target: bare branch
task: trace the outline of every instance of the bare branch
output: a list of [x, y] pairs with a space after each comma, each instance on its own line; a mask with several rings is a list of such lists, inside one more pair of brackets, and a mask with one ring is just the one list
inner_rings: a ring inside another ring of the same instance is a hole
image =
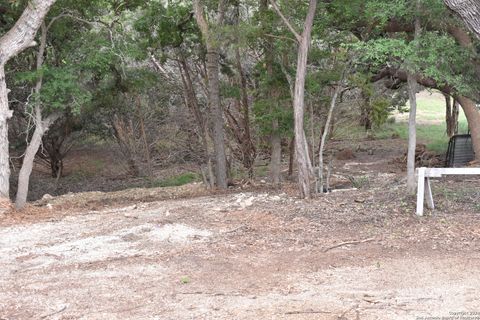
[[298, 42], [300, 43], [302, 38], [301, 36], [294, 28], [288, 20], [283, 14], [280, 10], [278, 6], [275, 1], [276, 0], [270, 0], [270, 2], [272, 5], [275, 11], [279, 16], [287, 27], [288, 27], [295, 37]]

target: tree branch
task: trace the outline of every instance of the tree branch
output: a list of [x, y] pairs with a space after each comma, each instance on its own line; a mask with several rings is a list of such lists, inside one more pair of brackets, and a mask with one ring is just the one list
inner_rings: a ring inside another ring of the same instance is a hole
[[293, 34], [298, 42], [300, 43], [302, 38], [301, 37], [301, 36], [294, 28], [288, 20], [283, 14], [280, 10], [278, 6], [275, 1], [276, 0], [270, 0], [270, 4], [271, 3], [274, 10], [277, 13], [284, 23], [289, 29]]

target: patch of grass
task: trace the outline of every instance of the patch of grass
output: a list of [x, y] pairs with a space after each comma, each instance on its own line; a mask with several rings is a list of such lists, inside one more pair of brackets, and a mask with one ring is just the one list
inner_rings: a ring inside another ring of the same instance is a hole
[[181, 175], [162, 180], [155, 180], [151, 182], [151, 187], [169, 187], [180, 186], [197, 181], [201, 180], [200, 179], [199, 175], [195, 173], [186, 173]]
[[[445, 124], [421, 124], [417, 126], [417, 141], [426, 145], [428, 150], [440, 153], [446, 152], [448, 145], [449, 138], [446, 133]], [[404, 140], [408, 140], [408, 123], [396, 123], [394, 124], [387, 124], [380, 128], [373, 131], [374, 137], [378, 139], [388, 139], [394, 136]], [[467, 132], [467, 122], [459, 122], [459, 132]]]
[[353, 186], [354, 187], [358, 189], [367, 188], [370, 186], [370, 181], [368, 176], [362, 176], [358, 177], [353, 177], [349, 178]]
[[191, 282], [190, 278], [187, 276], [183, 276], [182, 278], [181, 276], [180, 283], [183, 284], [187, 284]]
[[[425, 144], [428, 150], [439, 153], [445, 153], [448, 146], [449, 139], [446, 133], [445, 114], [445, 102], [442, 96], [434, 95], [429, 95], [425, 93], [417, 95], [417, 142]], [[396, 123], [390, 121], [380, 128], [373, 130], [373, 136], [378, 139], [388, 139], [394, 137], [399, 138], [404, 140], [408, 140], [408, 113], [397, 114], [395, 115]], [[459, 133], [464, 133], [468, 132], [468, 124], [465, 116], [462, 110], [460, 110], [459, 117]]]
[[91, 162], [91, 166], [94, 167], [95, 171], [98, 172], [102, 171], [105, 167], [106, 165], [104, 161], [100, 159], [92, 159]]
[[267, 177], [269, 173], [269, 165], [266, 165], [262, 166], [258, 166], [254, 168], [255, 175], [259, 177]]

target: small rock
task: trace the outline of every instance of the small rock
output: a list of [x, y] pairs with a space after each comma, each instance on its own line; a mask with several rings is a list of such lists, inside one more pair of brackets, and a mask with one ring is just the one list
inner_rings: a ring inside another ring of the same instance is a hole
[[253, 200], [256, 198], [252, 196], [252, 197], [249, 198], [241, 202], [240, 203], [241, 208], [244, 209], [253, 205]]
[[47, 193], [48, 194], [44, 194], [42, 197], [42, 200], [50, 200], [54, 198], [53, 196]]

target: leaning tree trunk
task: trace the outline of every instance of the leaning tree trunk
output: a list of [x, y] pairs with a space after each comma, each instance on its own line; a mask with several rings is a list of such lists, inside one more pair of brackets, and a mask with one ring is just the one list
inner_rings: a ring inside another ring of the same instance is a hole
[[[23, 159], [22, 166], [19, 173], [18, 184], [15, 206], [18, 209], [22, 209], [25, 205], [27, 200], [29, 185], [29, 181], [32, 170], [35, 157], [41, 145], [43, 136], [53, 122], [58, 119], [59, 114], [52, 114], [44, 120], [42, 118], [42, 105], [39, 97], [43, 83], [43, 76], [40, 75], [36, 82], [35, 91], [35, 105], [34, 109], [35, 119], [35, 129], [32, 137], [26, 149], [25, 155]], [[41, 33], [39, 49], [37, 53], [36, 70], [40, 71], [43, 65], [47, 39], [47, 32], [48, 30], [46, 24], [42, 21], [41, 29]]]
[[18, 186], [15, 204], [16, 209], [22, 209], [25, 205], [27, 200], [29, 185], [29, 180], [33, 167], [35, 156], [39, 149], [42, 142], [42, 138], [44, 134], [50, 126], [59, 116], [58, 114], [52, 114], [44, 120], [41, 119], [41, 109], [37, 106], [35, 112], [37, 116], [37, 121], [35, 129], [31, 139], [26, 149], [18, 179]]
[[212, 162], [210, 151], [209, 137], [205, 119], [202, 114], [193, 83], [188, 65], [184, 57], [180, 57], [179, 62], [179, 68], [183, 86], [184, 88], [184, 97], [186, 106], [190, 107], [199, 128], [199, 134], [200, 140], [203, 146], [204, 155], [205, 159], [206, 173], [204, 172], [206, 185], [208, 189], [213, 188], [215, 184], [215, 179], [213, 171]]
[[322, 136], [320, 141], [319, 154], [319, 164], [317, 185], [316, 188], [318, 193], [328, 193], [329, 174], [327, 174], [327, 181], [325, 189], [324, 186], [324, 151], [327, 139], [330, 134], [330, 127], [332, 123], [332, 119], [334, 118], [334, 110], [336, 106], [338, 97], [343, 86], [348, 72], [350, 62], [349, 61], [343, 72], [339, 83], [336, 87], [331, 101], [325, 125]]
[[445, 4], [453, 11], [457, 13], [460, 17], [463, 20], [470, 30], [474, 32], [479, 39], [480, 37], [480, 2], [477, 0], [444, 0]]
[[480, 161], [480, 113], [476, 106], [475, 102], [463, 96], [457, 96], [456, 99], [460, 104], [466, 116], [472, 138], [472, 141], [475, 154], [475, 159]]
[[36, 44], [34, 40], [35, 35], [43, 20], [50, 8], [57, 0], [31, 0], [14, 26], [4, 35], [0, 39], [0, 197], [9, 198], [9, 179], [10, 175], [9, 160], [8, 127], [7, 121], [12, 115], [8, 105], [8, 91], [6, 85], [5, 74], [4, 70], [6, 62], [27, 48]]

